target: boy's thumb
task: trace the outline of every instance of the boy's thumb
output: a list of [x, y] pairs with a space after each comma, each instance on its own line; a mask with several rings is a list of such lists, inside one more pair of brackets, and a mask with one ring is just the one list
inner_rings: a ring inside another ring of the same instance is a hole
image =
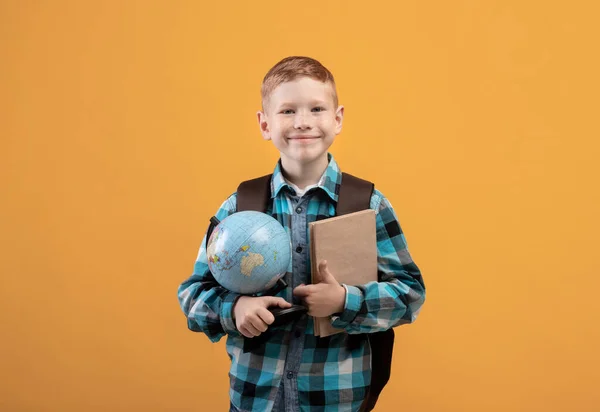
[[322, 282], [327, 283], [338, 283], [333, 274], [329, 271], [326, 260], [322, 260], [324, 261], [321, 261], [319, 267], [319, 271], [320, 277]]
[[267, 307], [272, 306], [278, 306], [282, 308], [290, 307], [291, 305], [292, 304], [288, 302], [282, 298], [278, 297], [271, 297], [265, 302], [267, 303]]

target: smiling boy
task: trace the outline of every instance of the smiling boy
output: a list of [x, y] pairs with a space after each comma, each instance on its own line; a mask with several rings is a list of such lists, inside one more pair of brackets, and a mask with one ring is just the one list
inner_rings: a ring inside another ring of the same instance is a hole
[[[374, 189], [369, 208], [376, 210], [376, 220], [379, 281], [357, 286], [339, 284], [324, 262], [318, 262], [323, 282], [310, 285], [308, 224], [316, 219], [334, 216], [342, 174], [329, 149], [342, 128], [344, 107], [338, 104], [335, 82], [330, 71], [313, 58], [293, 56], [284, 59], [271, 68], [265, 77], [261, 89], [263, 109], [256, 114], [263, 138], [272, 142], [281, 154], [271, 179], [271, 198], [267, 211], [289, 231], [293, 245], [292, 265], [284, 278], [289, 286], [276, 296], [242, 296], [219, 286], [208, 270], [204, 238], [191, 276], [179, 286], [178, 297], [190, 330], [205, 333], [213, 343], [227, 335], [226, 349], [231, 361], [230, 374], [230, 411], [359, 411], [367, 394], [371, 378], [371, 352], [368, 338], [360, 339], [358, 344], [350, 344], [349, 336], [377, 332], [414, 321], [425, 299], [425, 287], [419, 270], [408, 252], [406, 240], [392, 206], [379, 190]], [[312, 316], [305, 316], [290, 324], [269, 329], [268, 342], [244, 353], [244, 339], [262, 335], [274, 320], [267, 308], [272, 306], [289, 307], [291, 303], [306, 304], [309, 315], [321, 317], [332, 315], [332, 325], [348, 332], [322, 338], [314, 336]], [[221, 220], [236, 211], [236, 192], [219, 207], [216, 217]]]

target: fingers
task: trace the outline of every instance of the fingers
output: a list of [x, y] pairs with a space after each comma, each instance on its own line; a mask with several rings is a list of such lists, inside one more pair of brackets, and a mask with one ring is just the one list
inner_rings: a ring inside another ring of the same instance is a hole
[[314, 285], [300, 285], [293, 290], [293, 294], [298, 297], [305, 297], [309, 295], [314, 291]]
[[287, 308], [293, 305], [282, 298], [271, 296], [264, 296], [262, 297], [253, 297], [248, 300], [238, 300], [236, 312], [236, 325], [240, 333], [246, 337], [250, 338], [258, 336], [267, 330], [269, 325], [274, 322], [274, 316], [268, 309], [269, 307], [276, 306], [283, 308]]
[[264, 302], [266, 306], [264, 307], [277, 306], [284, 308], [291, 307], [291, 303], [288, 302], [284, 299], [279, 297], [275, 297], [267, 296], [269, 297], [264, 297]]
[[238, 329], [242, 335], [248, 338], [252, 338], [260, 335], [260, 332], [257, 331], [253, 328], [251, 326], [249, 327], [240, 326]]
[[[253, 317], [248, 317], [243, 325], [240, 325], [239, 330], [243, 335], [250, 338], [258, 336], [267, 330], [269, 326], [274, 322], [275, 318], [273, 314], [266, 308], [259, 308]], [[283, 300], [283, 303], [277, 302], [282, 307], [287, 307], [292, 305], [287, 302]]]
[[265, 324], [270, 325], [274, 322], [275, 319], [273, 314], [268, 310], [268, 309], [264, 308], [258, 311], [257, 310], [257, 314]]
[[258, 335], [267, 330], [268, 326], [258, 314], [256, 316], [250, 319], [250, 323], [253, 328], [258, 332]]
[[258, 336], [262, 333], [267, 330], [268, 326], [263, 320], [263, 319], [258, 316], [248, 317], [246, 320], [238, 329], [243, 335], [250, 338]]

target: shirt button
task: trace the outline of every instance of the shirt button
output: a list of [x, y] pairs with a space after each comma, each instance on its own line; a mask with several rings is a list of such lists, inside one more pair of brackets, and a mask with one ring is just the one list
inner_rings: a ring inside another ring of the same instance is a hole
[[302, 207], [298, 207], [297, 206], [296, 211], [298, 214], [302, 213], [303, 210]]
[[294, 377], [294, 373], [290, 371], [287, 374], [287, 378], [290, 379], [292, 379]]
[[301, 253], [303, 249], [301, 246], [298, 246], [296, 249], [296, 251], [297, 253]]

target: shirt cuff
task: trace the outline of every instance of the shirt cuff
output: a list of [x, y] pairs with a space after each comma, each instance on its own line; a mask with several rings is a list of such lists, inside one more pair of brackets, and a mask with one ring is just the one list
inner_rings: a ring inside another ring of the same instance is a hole
[[222, 302], [221, 306], [220, 321], [224, 331], [226, 333], [233, 336], [241, 336], [241, 333], [237, 329], [235, 323], [233, 319], [233, 307], [237, 300], [243, 295], [233, 292], [228, 292]]
[[331, 316], [332, 326], [339, 328], [345, 328], [355, 319], [362, 305], [364, 297], [362, 291], [358, 287], [344, 284], [342, 285], [346, 290], [344, 309], [341, 314], [335, 314]]

